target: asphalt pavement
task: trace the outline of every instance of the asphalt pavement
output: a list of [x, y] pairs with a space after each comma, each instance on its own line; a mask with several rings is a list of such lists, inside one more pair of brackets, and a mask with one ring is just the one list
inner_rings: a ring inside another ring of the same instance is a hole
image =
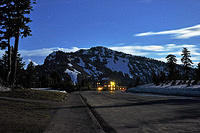
[[52, 108], [57, 111], [52, 121], [49, 125], [45, 132], [46, 133], [96, 133], [101, 132], [101, 130], [96, 124], [92, 118], [90, 112], [88, 108], [82, 100], [78, 92], [76, 92], [70, 94], [65, 105]]
[[99, 122], [102, 127], [106, 132], [115, 133], [115, 132], [120, 133], [200, 133], [200, 99], [198, 98], [187, 97], [169, 96], [142, 94], [136, 94], [120, 92], [119, 91], [113, 92], [108, 92], [86, 91], [81, 93], [82, 97], [83, 97], [90, 107], [93, 113]]

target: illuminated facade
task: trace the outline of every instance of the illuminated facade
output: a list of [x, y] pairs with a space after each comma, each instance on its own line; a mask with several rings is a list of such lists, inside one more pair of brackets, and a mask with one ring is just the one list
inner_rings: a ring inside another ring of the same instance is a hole
[[120, 90], [124, 91], [122, 90], [126, 90], [126, 86], [120, 86], [114, 81], [108, 80], [110, 81], [98, 82], [96, 83], [97, 87], [96, 85], [98, 91], [106, 90], [111, 91]]

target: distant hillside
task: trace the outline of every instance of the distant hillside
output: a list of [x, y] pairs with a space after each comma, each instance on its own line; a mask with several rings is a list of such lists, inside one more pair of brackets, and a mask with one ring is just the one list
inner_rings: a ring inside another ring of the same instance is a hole
[[139, 56], [135, 56], [116, 51], [103, 47], [95, 47], [85, 50], [80, 50], [76, 52], [72, 53], [67, 53], [60, 51], [54, 52], [47, 56], [44, 63], [43, 67], [48, 71], [56, 71], [61, 75], [63, 79], [70, 78], [74, 84], [78, 83], [81, 79], [89, 78], [93, 80], [93, 81], [97, 80], [101, 80], [106, 78], [109, 79], [114, 80], [121, 84], [128, 84], [134, 81], [139, 77], [142, 83], [146, 83], [151, 82], [152, 78], [152, 74], [154, 71], [157, 75], [161, 71], [167, 73], [167, 64], [163, 62], [148, 58]]

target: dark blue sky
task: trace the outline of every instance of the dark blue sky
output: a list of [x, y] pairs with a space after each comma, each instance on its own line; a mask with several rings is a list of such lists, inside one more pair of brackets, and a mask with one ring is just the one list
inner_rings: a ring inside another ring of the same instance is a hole
[[[125, 49], [127, 50], [127, 46], [132, 46], [132, 53], [128, 47], [127, 53], [143, 55], [150, 57], [163, 59], [165, 55], [161, 53], [180, 52], [180, 51], [182, 45], [187, 45], [188, 49], [191, 45], [191, 51], [196, 52], [195, 58], [199, 57], [198, 45], [200, 44], [200, 27], [197, 26], [200, 24], [200, 0], [37, 0], [37, 4], [34, 8], [31, 17], [33, 21], [31, 24], [32, 32], [33, 36], [20, 41], [20, 48], [24, 57], [34, 60], [39, 63], [41, 63], [39, 55], [27, 55], [23, 53], [34, 50], [35, 52], [48, 50], [50, 51], [62, 48], [67, 51], [74, 48], [72, 47], [78, 47], [75, 49], [84, 48], [88, 48], [101, 45], [109, 47], [116, 50]], [[156, 32], [156, 34], [148, 35], [136, 35], [137, 33]], [[187, 35], [184, 34], [188, 32], [185, 28], [192, 27], [197, 25]], [[164, 47], [161, 50], [155, 50], [152, 46]], [[143, 49], [138, 47], [143, 46], [145, 48], [149, 46], [154, 49]], [[160, 51], [159, 55], [151, 55], [156, 51]], [[174, 43], [175, 47], [169, 46]], [[167, 47], [171, 50], [166, 51]], [[170, 32], [165, 33], [165, 31], [169, 31], [170, 29]], [[198, 60], [194, 60], [196, 63]], [[162, 31], [163, 33], [158, 33]]]

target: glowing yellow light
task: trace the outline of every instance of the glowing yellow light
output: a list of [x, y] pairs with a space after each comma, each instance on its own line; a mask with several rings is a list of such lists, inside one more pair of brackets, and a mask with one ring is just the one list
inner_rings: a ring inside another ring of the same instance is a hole
[[112, 86], [116, 85], [115, 84], [115, 82], [111, 81], [110, 84]]
[[103, 87], [98, 87], [98, 89], [97, 87], [98, 91], [102, 91], [103, 89]]

